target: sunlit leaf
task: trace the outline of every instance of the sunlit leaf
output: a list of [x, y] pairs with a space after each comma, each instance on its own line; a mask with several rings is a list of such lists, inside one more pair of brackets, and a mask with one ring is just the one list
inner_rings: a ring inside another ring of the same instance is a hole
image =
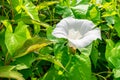
[[26, 26], [23, 22], [19, 22], [18, 25], [18, 27], [17, 25], [14, 32], [13, 32], [11, 24], [8, 22], [4, 21], [3, 23], [6, 27], [7, 29], [5, 33], [5, 43], [7, 47], [9, 52], [10, 52], [11, 55], [15, 53], [15, 51], [23, 45], [25, 41], [31, 37], [29, 32], [27, 28], [27, 24]]
[[117, 14], [117, 12], [116, 11], [112, 11], [112, 12], [103, 13], [103, 14], [102, 18], [103, 17], [113, 16]]
[[24, 6], [22, 6], [23, 10], [25, 10], [25, 14], [24, 12], [22, 16], [25, 16], [27, 12], [28, 17], [29, 15], [30, 17], [30, 18], [34, 20], [39, 21], [38, 12], [38, 10], [37, 10], [35, 5], [31, 2], [25, 2]]
[[7, 71], [5, 72], [0, 72], [0, 77], [5, 78], [11, 78], [19, 80], [25, 80], [19, 72], [15, 71]]
[[47, 1], [40, 3], [37, 7], [38, 11], [39, 10], [43, 9], [51, 5], [59, 3], [58, 1], [48, 1], [46, 2]]
[[8, 20], [3, 20], [2, 22], [5, 26], [9, 32], [13, 32], [12, 26]]
[[0, 72], [1, 72], [4, 71], [2, 72], [6, 71], [10, 71], [14, 69], [16, 67], [14, 66], [1, 66], [0, 68]]
[[114, 69], [113, 70], [115, 79], [116, 78], [120, 78], [120, 69], [118, 68], [119, 69], [116, 68]]
[[21, 76], [23, 75], [18, 72], [13, 70], [15, 67], [16, 66], [1, 66], [0, 69], [0, 77], [3, 78], [11, 78], [19, 80], [26, 80]]
[[17, 58], [25, 55], [31, 52], [33, 52], [37, 50], [46, 46], [51, 43], [49, 40], [42, 38], [36, 37], [34, 37], [26, 41], [22, 47], [18, 49], [14, 58]]

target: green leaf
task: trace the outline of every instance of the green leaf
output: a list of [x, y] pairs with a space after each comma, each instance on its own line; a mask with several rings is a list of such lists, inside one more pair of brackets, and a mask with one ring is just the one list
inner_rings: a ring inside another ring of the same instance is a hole
[[51, 40], [55, 39], [55, 38], [52, 34], [53, 28], [52, 27], [48, 27], [47, 29], [47, 33], [46, 34], [48, 39]]
[[91, 79], [94, 80], [98, 80], [96, 76], [94, 75], [92, 75]]
[[26, 80], [34, 74], [34, 72], [32, 72], [32, 69], [24, 69], [19, 71], [22, 75], [23, 73], [23, 76], [25, 79]]
[[67, 17], [74, 16], [72, 10], [69, 8], [65, 6], [63, 6], [57, 5], [56, 7], [56, 11], [55, 12], [60, 15], [62, 15], [63, 18]]
[[[3, 28], [0, 32], [0, 45], [2, 49], [2, 53], [6, 54], [4, 53], [7, 53], [7, 49], [5, 43], [5, 29]], [[2, 55], [3, 55], [3, 54], [2, 54]]]
[[69, 73], [69, 75], [67, 76], [69, 80], [79, 80], [77, 79], [82, 80], [91, 80], [91, 65], [89, 57], [87, 55], [83, 54], [77, 55], [78, 54], [74, 55], [71, 59], [70, 63], [67, 68], [67, 70]]
[[48, 45], [48, 44], [52, 44], [50, 43], [52, 42], [44, 38], [34, 37], [30, 39], [25, 42], [23, 46], [16, 51], [16, 55], [13, 57], [16, 58], [21, 57], [25, 55], [30, 53], [31, 52], [35, 51], [44, 47]]
[[85, 48], [80, 48], [79, 51], [83, 54], [87, 56], [89, 56], [91, 54], [92, 48], [92, 44], [89, 45]]
[[30, 68], [32, 64], [36, 59], [33, 53], [29, 54], [28, 54], [19, 58], [18, 58], [11, 64], [16, 65], [16, 69], [19, 70]]
[[45, 47], [41, 49], [40, 49], [39, 53], [44, 54], [51, 54], [53, 52], [53, 48], [51, 47], [47, 46]]
[[119, 32], [120, 28], [120, 17], [115, 17], [115, 23], [114, 27], [117, 32], [119, 37], [120, 37], [120, 30]]
[[90, 57], [92, 61], [95, 68], [96, 68], [97, 62], [99, 54], [99, 53], [96, 47], [94, 46], [96, 45], [93, 45]]
[[109, 58], [111, 55], [111, 51], [114, 47], [115, 44], [114, 43], [112, 40], [108, 39], [107, 41], [106, 39], [107, 44], [106, 47], [105, 56], [108, 61], [109, 59]]
[[50, 27], [50, 25], [46, 23], [41, 21], [37, 21], [33, 20], [26, 16], [22, 16], [22, 19], [20, 20], [24, 21], [24, 23], [28, 24], [32, 24], [36, 25], [38, 29], [37, 32], [39, 31], [38, 25], [40, 28], [40, 25], [46, 28]]
[[10, 5], [11, 5], [12, 9], [15, 9], [19, 14], [22, 10], [21, 7], [22, 9], [23, 0], [7, 0]]
[[7, 71], [5, 72], [0, 72], [0, 77], [5, 78], [11, 78], [19, 80], [25, 80], [19, 72], [15, 71]]
[[114, 78], [120, 78], [120, 68], [115, 68], [114, 70], [113, 68]]
[[87, 11], [87, 16], [91, 17], [89, 18], [92, 19], [93, 21], [97, 20], [100, 20], [100, 11], [98, 7], [94, 5], [92, 5], [91, 7], [90, 5], [88, 12]]
[[3, 78], [11, 78], [19, 80], [25, 80], [19, 72], [12, 70], [16, 67], [14, 66], [1, 66], [0, 69], [0, 77]]
[[39, 54], [39, 57], [36, 59], [39, 59], [49, 61], [55, 64], [56, 65], [57, 65], [62, 68], [66, 71], [66, 70], [59, 60], [56, 58], [54, 57], [56, 56], [48, 55]]
[[105, 18], [109, 25], [110, 24], [115, 24], [115, 22], [114, 17], [108, 16], [109, 17], [105, 17]]
[[77, 3], [82, 4], [87, 4], [91, 1], [89, 0], [78, 0], [79, 2]]
[[91, 80], [92, 76], [91, 75], [91, 64], [89, 56], [91, 52], [92, 46], [91, 44], [90, 46], [89, 46], [86, 48], [80, 49], [81, 54], [80, 55], [76, 53], [75, 55], [69, 55], [69, 57], [70, 57], [68, 62], [66, 66], [65, 67], [69, 73], [68, 74], [66, 73], [67, 76], [69, 80], [78, 80], [76, 79], [85, 80]]
[[59, 3], [58, 1], [48, 1], [46, 2], [47, 1], [40, 3], [37, 7], [38, 11], [39, 10], [43, 9], [51, 5], [53, 5]]
[[62, 80], [60, 76], [58, 75], [57, 71], [53, 68], [52, 68], [48, 71], [47, 72], [43, 77], [42, 80]]
[[26, 12], [21, 15], [24, 16], [27, 14], [30, 18], [34, 20], [39, 21], [38, 12], [38, 10], [37, 10], [35, 5], [31, 2], [26, 1], [24, 5], [22, 7], [23, 11], [24, 9], [25, 11]]
[[118, 42], [118, 43], [114, 45], [114, 43], [110, 40], [108, 40], [107, 43], [105, 56], [109, 63], [113, 65], [113, 69], [115, 67], [116, 68], [120, 68], [120, 63], [119, 65], [120, 61], [120, 53], [119, 55], [120, 51], [120, 47], [119, 49], [120, 45], [120, 42]]
[[40, 31], [40, 25], [38, 25], [34, 24], [34, 35], [38, 34]]
[[83, 4], [81, 5], [79, 5], [71, 8], [71, 9], [73, 13], [76, 18], [85, 18], [86, 16], [89, 5], [85, 4], [87, 5]]
[[13, 70], [15, 67], [16, 66], [0, 66], [0, 72], [9, 71]]
[[23, 47], [24, 42], [28, 39], [31, 38], [30, 34], [27, 28], [27, 24], [26, 26], [23, 22], [19, 22], [18, 25], [18, 27], [17, 25], [14, 32], [13, 32], [11, 27], [10, 24], [8, 26], [4, 23], [7, 29], [5, 33], [5, 43], [7, 47], [7, 48], [11, 55], [13, 55], [17, 49], [19, 49], [22, 45]]
[[[66, 66], [69, 60], [69, 56], [68, 53], [69, 55], [68, 49], [68, 48], [69, 47], [65, 46], [66, 40], [62, 40], [64, 41], [60, 40], [59, 42], [54, 45], [54, 54], [57, 59], [59, 59], [59, 61], [64, 65], [62, 66]], [[58, 68], [56, 65], [55, 68]], [[61, 42], [60, 43], [60, 41], [61, 41]]]
[[120, 61], [120, 53], [119, 55], [120, 51], [120, 47], [119, 49], [120, 45], [120, 43], [119, 41], [111, 51], [110, 58], [109, 56], [109, 61], [113, 64], [115, 68], [120, 68], [120, 63], [119, 65]]
[[12, 33], [13, 31], [12, 26], [8, 20], [3, 20], [1, 21], [7, 29], [8, 31]]

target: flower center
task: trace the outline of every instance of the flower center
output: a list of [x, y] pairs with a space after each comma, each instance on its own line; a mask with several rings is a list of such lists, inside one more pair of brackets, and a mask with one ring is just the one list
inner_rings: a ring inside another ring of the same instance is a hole
[[83, 36], [80, 34], [80, 31], [72, 29], [71, 28], [68, 32], [68, 38], [71, 39], [79, 39]]

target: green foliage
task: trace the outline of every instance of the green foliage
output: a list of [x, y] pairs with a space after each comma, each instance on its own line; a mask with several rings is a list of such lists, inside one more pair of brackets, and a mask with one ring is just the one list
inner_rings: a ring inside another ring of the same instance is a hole
[[[12, 79], [21, 80], [120, 80], [120, 23], [120, 0], [0, 0], [0, 80], [14, 80]], [[79, 49], [75, 49], [68, 46], [66, 39], [57, 39], [51, 34], [57, 23], [63, 18], [68, 17], [72, 17], [79, 19], [88, 19], [92, 21], [96, 24], [96, 27], [100, 27], [101, 31], [102, 40], [97, 40], [92, 43], [88, 46], [84, 48]]]
[[24, 80], [24, 79], [20, 73], [16, 71], [14, 71], [12, 70], [16, 67], [14, 66], [4, 66], [0, 67], [0, 77], [9, 78], [11, 78], [19, 80]]
[[7, 22], [4, 22], [2, 23], [6, 25], [5, 39], [5, 41], [6, 47], [7, 47], [9, 52], [10, 52], [11, 55], [13, 55], [17, 49], [18, 49], [23, 45], [25, 41], [31, 37], [26, 25], [22, 22], [19, 22], [17, 27], [16, 27], [14, 31], [13, 32], [12, 26], [8, 26], [5, 24], [8, 23], [8, 25], [11, 25]]

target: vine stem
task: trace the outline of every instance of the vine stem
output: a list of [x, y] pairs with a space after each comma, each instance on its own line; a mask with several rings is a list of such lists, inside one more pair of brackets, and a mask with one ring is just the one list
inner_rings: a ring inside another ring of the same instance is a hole
[[2, 16], [4, 13], [4, 0], [2, 0]]
[[108, 73], [112, 74], [114, 72], [108, 71], [103, 71], [105, 72], [100, 72], [96, 74], [101, 74]]
[[[104, 79], [104, 80], [108, 80], [106, 79], [114, 72], [108, 71], [102, 71], [104, 72], [94, 73], [93, 74]], [[109, 75], [105, 77], [99, 74], [104, 74], [105, 73], [109, 73]]]
[[11, 8], [12, 20], [14, 17], [14, 13], [12, 3], [12, 1], [10, 0], [10, 4]]
[[94, 73], [93, 72], [94, 75], [99, 77], [103, 79], [103, 80], [107, 80], [104, 76]]
[[7, 65], [8, 58], [8, 54], [9, 54], [7, 51], [5, 58], [5, 65]]

